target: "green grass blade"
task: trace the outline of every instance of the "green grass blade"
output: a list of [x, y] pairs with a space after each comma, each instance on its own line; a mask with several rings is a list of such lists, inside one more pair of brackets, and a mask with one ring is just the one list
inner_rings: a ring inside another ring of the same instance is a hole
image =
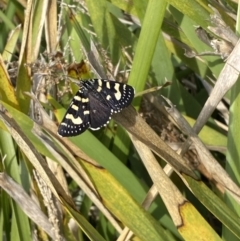
[[[149, 69], [151, 65], [156, 45], [158, 40], [161, 27], [165, 12], [165, 9], [167, 5], [165, 1], [159, 0], [152, 0], [154, 1], [149, 1], [144, 20], [138, 43], [136, 48], [136, 52], [134, 58], [131, 72], [128, 83], [133, 86], [137, 92], [141, 91], [144, 89], [148, 74]], [[134, 102], [139, 104], [139, 100], [138, 102]]]

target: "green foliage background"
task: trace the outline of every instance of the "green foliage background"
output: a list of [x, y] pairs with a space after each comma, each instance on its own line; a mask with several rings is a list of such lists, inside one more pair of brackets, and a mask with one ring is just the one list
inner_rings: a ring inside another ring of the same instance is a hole
[[[39, 240], [147, 240], [240, 240], [240, 229], [239, 186], [240, 180], [239, 147], [239, 82], [235, 83], [231, 74], [223, 81], [231, 83], [228, 88], [220, 88], [215, 97], [224, 107], [213, 108], [214, 114], [204, 122], [199, 137], [211, 151], [221, 173], [215, 173], [202, 163], [204, 154], [196, 151], [198, 162], [193, 172], [191, 156], [184, 157], [186, 171], [180, 168], [177, 172], [167, 171], [172, 161], [165, 157], [171, 157], [176, 163], [175, 170], [182, 159], [179, 154], [173, 153], [157, 135], [152, 133], [155, 122], [160, 123], [158, 112], [162, 101], [158, 96], [163, 95], [170, 100], [192, 127], [201, 113], [212, 114], [204, 107], [213, 87], [218, 88], [217, 81], [227, 64], [227, 58], [236, 44], [232, 39], [239, 39], [238, 5], [236, 1], [156, 0], [145, 1], [140, 0], [126, 1], [119, 0], [53, 1], [0, 1], [0, 92], [2, 108], [0, 128], [1, 171], [0, 184], [2, 188], [0, 195], [0, 237], [4, 240], [32, 240], [34, 231]], [[81, 69], [76, 77], [85, 78], [98, 77], [126, 81], [134, 87], [137, 95], [132, 104], [143, 117], [149, 116], [147, 124], [131, 108], [114, 118], [107, 127], [97, 132], [88, 131], [77, 137], [67, 139], [56, 136], [57, 125], [61, 120], [72, 97], [71, 92], [76, 92], [76, 86], [65, 83], [69, 64], [79, 63], [83, 60], [87, 62], [91, 71]], [[45, 77], [44, 96], [30, 94], [38, 80]], [[146, 95], [140, 93], [152, 87], [164, 85], [168, 79], [171, 85]], [[37, 170], [45, 184], [37, 185], [33, 170]], [[177, 125], [178, 131], [182, 133], [186, 140], [189, 135], [181, 126]], [[47, 186], [51, 192], [50, 197], [40, 191]], [[136, 114], [134, 127], [130, 127], [125, 123], [132, 120]], [[139, 143], [139, 139], [156, 154], [154, 155]], [[62, 52], [60, 65], [56, 56], [57, 51]], [[151, 197], [151, 190], [154, 194], [148, 206], [146, 197]], [[129, 239], [124, 237], [130, 230], [132, 234]], [[32, 199], [37, 200], [38, 205], [31, 203]], [[204, 44], [203, 35], [209, 38]], [[183, 146], [176, 141], [177, 149]], [[37, 106], [38, 114], [34, 108], [33, 101]], [[138, 130], [138, 139], [133, 133]], [[219, 41], [214, 47], [214, 39]]]

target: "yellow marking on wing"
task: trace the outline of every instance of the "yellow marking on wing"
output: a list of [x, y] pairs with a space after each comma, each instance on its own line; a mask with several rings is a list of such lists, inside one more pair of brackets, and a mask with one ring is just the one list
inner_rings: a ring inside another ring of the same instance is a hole
[[97, 91], [100, 92], [102, 91], [102, 87], [100, 86], [98, 86]]
[[121, 99], [121, 93], [119, 89], [120, 85], [119, 83], [115, 83], [114, 89], [117, 91], [115, 94], [116, 99], [119, 100]]
[[110, 83], [108, 82], [106, 82], [106, 86], [109, 90], [110, 88]]
[[98, 79], [98, 85], [101, 86], [102, 86], [102, 80], [100, 79]]
[[82, 119], [80, 117], [74, 118], [75, 117], [71, 114], [67, 114], [66, 117], [66, 119], [70, 119], [73, 123], [74, 124], [79, 125], [83, 123]]
[[77, 111], [78, 111], [79, 107], [76, 105], [72, 105], [71, 108]]
[[78, 101], [81, 101], [81, 96], [80, 98], [77, 94], [75, 97], [74, 95], [74, 99]]
[[82, 98], [81, 102], [84, 103], [85, 103], [89, 102], [89, 98]]
[[86, 115], [91, 114], [89, 113], [91, 112], [87, 110], [83, 112], [85, 116]]

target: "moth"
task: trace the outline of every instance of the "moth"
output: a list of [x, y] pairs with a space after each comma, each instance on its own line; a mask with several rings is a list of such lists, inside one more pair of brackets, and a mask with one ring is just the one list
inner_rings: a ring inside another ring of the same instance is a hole
[[108, 123], [111, 118], [112, 114], [119, 112], [124, 108], [130, 105], [134, 97], [134, 88], [129, 85], [114, 81], [103, 79], [90, 79], [81, 81], [79, 89], [76, 94], [73, 98], [67, 111], [62, 121], [59, 126], [58, 130], [58, 134], [61, 136], [66, 137], [79, 135], [89, 128], [93, 130], [97, 130], [104, 126]]

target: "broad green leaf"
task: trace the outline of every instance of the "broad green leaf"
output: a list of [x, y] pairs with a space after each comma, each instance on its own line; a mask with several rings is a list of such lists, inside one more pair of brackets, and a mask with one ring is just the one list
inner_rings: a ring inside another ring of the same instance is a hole
[[[177, 11], [173, 8], [171, 8], [171, 13], [172, 11], [173, 15], [184, 33], [185, 34], [192, 45], [191, 46], [195, 49], [198, 54], [200, 54], [207, 51], [212, 52], [214, 52], [214, 50], [201, 41], [197, 36], [196, 31], [195, 33], [196, 28], [195, 25], [200, 23], [199, 22], [195, 22], [187, 16], [185, 16], [181, 13]], [[203, 60], [208, 67], [209, 65], [209, 67], [215, 76], [218, 76], [224, 64], [222, 59], [218, 56], [201, 56], [202, 62]], [[192, 57], [189, 61], [195, 61]], [[188, 2], [192, 2], [194, 1], [190, 1]]]
[[111, 3], [115, 5], [119, 8], [125, 11], [129, 14], [133, 14], [133, 15], [137, 16], [137, 11], [135, 6], [135, 2], [131, 1], [114, 0], [110, 0]]
[[46, 156], [47, 156], [53, 160], [57, 161], [55, 158], [47, 148], [43, 144], [32, 132], [33, 127], [34, 123], [33, 120], [32, 120], [26, 115], [14, 108], [2, 101], [1, 103], [5, 106], [4, 107], [8, 110], [12, 117], [17, 123], [21, 129], [28, 138], [40, 153]]
[[9, 76], [7, 72], [6, 67], [1, 56], [0, 57], [0, 83], [1, 89], [0, 87], [1, 100], [2, 100], [16, 108], [19, 108], [18, 102], [16, 98], [15, 91], [11, 83], [10, 82]]
[[[72, 50], [77, 51], [82, 50], [77, 48], [76, 47], [78, 38], [82, 41], [81, 42], [81, 43], [84, 49], [87, 53], [90, 51], [90, 37], [89, 33], [86, 32], [83, 27], [84, 27], [84, 22], [88, 22], [88, 24], [90, 24], [89, 19], [88, 17], [80, 13], [78, 14], [73, 13], [70, 9], [68, 9], [67, 14], [69, 15], [66, 17], [70, 19], [67, 19], [67, 26], [69, 34], [70, 35], [76, 36], [76, 33], [78, 36], [79, 37], [72, 40], [77, 42], [74, 45], [76, 46], [72, 48], [74, 49]], [[75, 31], [72, 30], [72, 26], [75, 30]]]
[[86, 162], [82, 162], [82, 163], [88, 172], [94, 183], [101, 197], [103, 202], [106, 206], [121, 222], [132, 230], [136, 236], [137, 236], [142, 240], [150, 241], [148, 240], [168, 240], [168, 237], [163, 228], [142, 208], [134, 201], [126, 190], [115, 180], [110, 173], [103, 169], [90, 164]]
[[67, 212], [74, 218], [77, 223], [82, 229], [88, 238], [92, 241], [104, 241], [105, 239], [98, 233], [94, 227], [93, 228], [82, 215], [71, 207], [68, 203], [63, 200], [64, 204], [64, 206]]
[[[4, 171], [9, 174], [12, 178], [20, 184], [21, 184], [21, 176], [20, 168], [17, 151], [15, 145], [11, 136], [8, 132], [1, 130], [0, 131], [0, 148], [2, 152], [6, 157], [4, 161]], [[11, 232], [12, 235], [15, 235], [15, 240], [27, 240], [28, 238], [31, 234], [31, 229], [30, 224], [28, 218], [24, 212], [21, 209], [14, 201], [9, 199], [11, 207], [13, 212], [10, 216], [4, 218], [11, 220]]]
[[21, 26], [22, 25], [18, 25], [11, 33], [8, 38], [8, 40], [6, 45], [4, 49], [4, 51], [2, 55], [3, 60], [9, 62], [11, 59], [14, 51], [16, 47], [16, 44], [18, 40], [20, 34]]
[[[25, 62], [23, 59], [23, 62], [19, 68], [19, 72], [17, 80], [16, 94], [19, 104], [21, 111], [25, 113], [26, 115], [29, 111], [30, 103], [30, 99], [26, 94], [25, 96], [24, 92], [30, 92], [31, 86], [31, 79], [28, 72], [27, 68], [25, 66]], [[25, 58], [25, 55], [24, 56]]]
[[[186, 202], [180, 207], [179, 208], [180, 213], [183, 221], [183, 225], [178, 228], [179, 231], [184, 239], [184, 240], [189, 241], [203, 241], [208, 240], [221, 241], [221, 239], [217, 234], [201, 215], [199, 213], [194, 206], [193, 207], [190, 203]], [[195, 224], [197, 223], [198, 225]]]
[[129, 31], [127, 27], [120, 22], [116, 17], [109, 12], [109, 6], [106, 0], [99, 0], [97, 3], [92, 1], [86, 1], [90, 14], [90, 15], [94, 29], [100, 42], [103, 46], [110, 53], [111, 59], [114, 65], [118, 63], [121, 58], [122, 47], [127, 49], [125, 49], [131, 56], [133, 50], [132, 46], [134, 45], [135, 38], [133, 34]]
[[201, 26], [206, 28], [210, 23], [210, 13], [212, 12], [208, 5], [202, 1], [188, 0], [184, 0], [180, 1], [176, 0], [167, 0], [167, 2], [175, 8], [185, 16], [187, 16], [191, 19], [197, 23]]
[[[199, 136], [203, 142], [207, 145], [214, 146], [226, 147], [227, 145], [227, 137], [218, 131], [217, 131], [212, 128], [205, 125], [199, 134]], [[193, 119], [187, 116], [185, 116], [185, 118], [189, 123], [192, 127], [193, 126], [196, 120]]]
[[[186, 179], [193, 193], [202, 204], [216, 217], [233, 233], [239, 238], [240, 238], [240, 234], [239, 217], [218, 197], [202, 182], [197, 181], [185, 176]], [[208, 240], [212, 240], [210, 239], [205, 239]]]

